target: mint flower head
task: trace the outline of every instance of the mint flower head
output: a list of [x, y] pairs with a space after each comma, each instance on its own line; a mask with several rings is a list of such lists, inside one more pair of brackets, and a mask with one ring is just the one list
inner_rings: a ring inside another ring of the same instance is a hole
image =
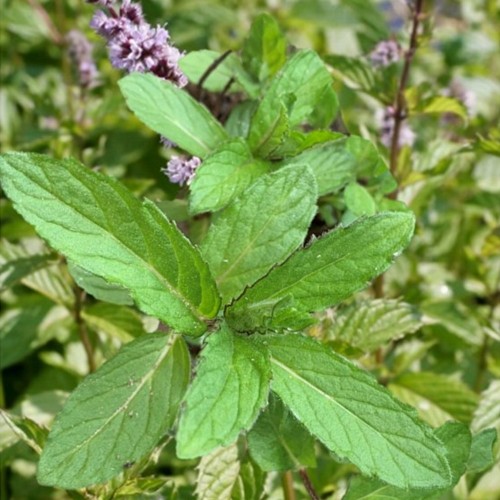
[[177, 64], [182, 55], [178, 49], [169, 44], [170, 36], [167, 30], [159, 25], [153, 28], [145, 19], [140, 5], [127, 0], [123, 0], [118, 9], [116, 6], [117, 2], [112, 0], [88, 0], [89, 3], [95, 4], [107, 9], [107, 13], [102, 10], [96, 12], [91, 22], [91, 26], [95, 31], [106, 39], [111, 62], [114, 67], [130, 72], [150, 72], [181, 87], [187, 86], [188, 80]]
[[92, 88], [98, 85], [98, 78], [99, 74], [92, 56], [92, 46], [83, 33], [77, 30], [72, 30], [66, 34], [66, 41], [68, 45], [68, 53], [74, 66], [77, 70], [78, 82], [81, 88], [86, 89]]
[[396, 41], [392, 40], [386, 40], [378, 43], [369, 56], [370, 61], [374, 67], [386, 67], [400, 60], [401, 53], [401, 49], [399, 45]]
[[172, 156], [163, 171], [172, 183], [180, 184], [178, 185], [190, 184], [194, 177], [196, 169], [201, 165], [201, 158], [194, 156], [189, 159], [183, 158], [185, 157]]
[[[388, 105], [379, 116], [380, 128], [380, 140], [383, 145], [390, 148], [392, 144], [392, 138], [394, 133], [395, 119], [395, 112], [394, 107]], [[399, 128], [398, 147], [409, 146], [413, 146], [415, 139], [415, 134], [406, 121], [402, 121]]]

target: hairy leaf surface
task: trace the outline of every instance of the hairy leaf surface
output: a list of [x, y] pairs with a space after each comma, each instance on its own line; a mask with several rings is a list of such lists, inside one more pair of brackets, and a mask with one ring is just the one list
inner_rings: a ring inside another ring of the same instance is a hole
[[283, 66], [286, 60], [286, 39], [282, 33], [278, 23], [273, 17], [266, 13], [263, 13], [256, 17], [252, 24], [249, 35], [243, 46], [242, 53], [243, 66], [258, 80], [263, 81], [272, 76]]
[[191, 194], [190, 199], [190, 213], [195, 214], [208, 211], [216, 211], [224, 207], [233, 199], [241, 193], [257, 178], [269, 170], [269, 164], [263, 161], [254, 159], [247, 144], [241, 138], [226, 143], [209, 156], [197, 170], [193, 181], [190, 187]]
[[201, 248], [202, 253], [212, 272], [222, 297], [223, 303], [228, 303], [242, 293], [244, 289], [266, 274], [273, 266], [282, 262], [304, 241], [310, 223], [316, 211], [317, 188], [309, 167], [295, 166], [279, 170], [260, 178], [224, 210], [210, 228]]
[[355, 180], [358, 175], [363, 174], [373, 175], [382, 172], [386, 168], [381, 166], [379, 153], [371, 142], [356, 135], [318, 144], [283, 162], [285, 165], [298, 164], [306, 164], [310, 166], [317, 181], [320, 195], [336, 192], [349, 183]]
[[374, 475], [393, 485], [404, 488], [433, 488], [446, 487], [451, 484], [451, 476], [444, 445], [435, 437], [431, 428], [418, 419], [415, 411], [397, 400], [370, 375], [330, 350], [307, 337], [290, 335], [266, 336], [264, 342], [270, 351], [273, 376], [271, 387], [304, 425], [333, 452], [352, 461], [365, 475]]
[[270, 368], [266, 351], [248, 338], [234, 334], [225, 325], [210, 336], [206, 346], [202, 352], [195, 379], [192, 383], [185, 398], [185, 407], [180, 419], [177, 437], [177, 453], [180, 458], [194, 458], [204, 455], [219, 446], [226, 446], [234, 442], [241, 431], [250, 428], [256, 419], [260, 410], [267, 402], [270, 377]]
[[[335, 230], [317, 240], [307, 248], [296, 253], [283, 264], [275, 268], [263, 279], [247, 290], [228, 310], [228, 318], [234, 328], [245, 330], [255, 329], [264, 326], [286, 327], [286, 320], [273, 318], [278, 311], [281, 315], [295, 311], [299, 313], [321, 310], [337, 303], [366, 286], [369, 281], [389, 267], [394, 257], [407, 246], [413, 233], [414, 216], [406, 212], [386, 212], [357, 221], [348, 227]], [[284, 319], [289, 320], [285, 314]]]
[[140, 309], [162, 320], [183, 333], [198, 334], [206, 330], [204, 319], [213, 317], [218, 312], [219, 298], [208, 268], [199, 253], [171, 222], [150, 202], [141, 203], [114, 179], [92, 171], [71, 160], [56, 160], [42, 155], [13, 153], [4, 155], [0, 162], [4, 190], [14, 202], [16, 210], [56, 249], [66, 255], [70, 260], [108, 281], [128, 288]]
[[269, 405], [262, 413], [247, 436], [250, 454], [263, 471], [273, 471], [290, 470], [305, 467], [316, 467], [316, 462], [313, 437], [296, 419], [290, 411], [278, 398], [271, 394]]
[[166, 137], [183, 149], [203, 159], [228, 137], [223, 127], [203, 105], [198, 102], [187, 93], [172, 83], [151, 74], [141, 73], [132, 73], [119, 81], [120, 88], [126, 99], [128, 105], [141, 121], [153, 130]]
[[127, 464], [138, 460], [153, 448], [174, 422], [179, 404], [187, 387], [190, 371], [189, 355], [184, 340], [178, 335], [151, 334], [145, 335], [126, 345], [116, 355], [93, 374], [89, 375], [71, 395], [64, 408], [55, 421], [39, 463], [38, 479], [41, 484], [73, 489], [105, 482], [121, 472]]

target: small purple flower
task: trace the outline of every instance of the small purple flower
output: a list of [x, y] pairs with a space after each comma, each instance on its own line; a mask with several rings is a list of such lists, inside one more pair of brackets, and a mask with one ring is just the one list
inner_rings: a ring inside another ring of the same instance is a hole
[[[383, 112], [379, 117], [380, 125], [380, 140], [386, 147], [390, 148], [392, 144], [392, 139], [394, 131], [394, 116], [395, 112], [394, 107], [390, 106], [385, 108]], [[400, 124], [398, 146], [400, 147], [413, 145], [415, 140], [415, 134], [411, 129], [405, 120]]]
[[164, 147], [168, 149], [171, 148], [176, 148], [177, 146], [176, 144], [166, 137], [162, 136], [160, 136], [160, 142]]
[[141, 6], [128, 0], [123, 0], [117, 12], [114, 6], [114, 2], [104, 0], [90, 1], [106, 7], [109, 11], [109, 15], [102, 11], [96, 12], [91, 22], [91, 27], [107, 40], [112, 65], [128, 72], [150, 72], [162, 78], [173, 82], [180, 87], [184, 87], [188, 82], [187, 78], [180, 69], [178, 62], [182, 55], [179, 50], [169, 44], [170, 37], [168, 31], [159, 25], [155, 29], [145, 21]]
[[371, 53], [369, 54], [369, 58], [371, 62], [374, 67], [386, 67], [400, 60], [401, 53], [401, 49], [399, 45], [396, 41], [392, 40], [386, 40], [378, 43]]
[[171, 182], [181, 185], [181, 186], [187, 183], [189, 185], [194, 177], [196, 169], [200, 166], [201, 162], [200, 158], [194, 156], [189, 159], [176, 156], [172, 156], [167, 165], [162, 171], [165, 173]]
[[68, 44], [68, 52], [71, 59], [78, 72], [78, 77], [79, 83], [82, 88], [90, 88], [95, 87], [98, 83], [98, 71], [92, 57], [92, 46], [83, 33], [77, 30], [72, 30], [66, 34], [66, 40]]

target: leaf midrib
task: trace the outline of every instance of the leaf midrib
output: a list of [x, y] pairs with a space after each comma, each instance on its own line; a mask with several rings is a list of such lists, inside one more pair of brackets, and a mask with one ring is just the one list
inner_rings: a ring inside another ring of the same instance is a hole
[[111, 422], [128, 407], [138, 393], [142, 390], [145, 385], [153, 376], [163, 361], [168, 355], [173, 348], [179, 337], [174, 337], [169, 339], [165, 347], [161, 350], [157, 360], [137, 385], [137, 387], [130, 395], [123, 404], [119, 406], [116, 410], [93, 434], [76, 446], [68, 453], [64, 455], [65, 460], [75, 455], [82, 447], [86, 446], [96, 437], [102, 432], [103, 432], [110, 422]]
[[[28, 173], [21, 171], [16, 171], [24, 176], [41, 189], [55, 198], [66, 208], [69, 208], [85, 220], [104, 232], [104, 239], [109, 236], [136, 259], [144, 264], [144, 268], [150, 271], [167, 290], [184, 304], [197, 319], [203, 320], [205, 316], [196, 314], [198, 311], [188, 302], [184, 298], [172, 285], [167, 278], [160, 273], [153, 264], [146, 260], [124, 241], [111, 232], [105, 227], [90, 218], [72, 205], [66, 204], [64, 200], [59, 196], [57, 192], [49, 190], [28, 175]], [[105, 217], [107, 217], [97, 201], [93, 192], [83, 180], [75, 176], [70, 170], [66, 170], [79, 184], [85, 187], [96, 201], [97, 205]], [[34, 215], [44, 223], [57, 224], [53, 222], [47, 221], [34, 211], [25, 206], [22, 208]], [[28, 197], [33, 198], [32, 194], [25, 191], [20, 187], [20, 183], [16, 183], [18, 190]], [[123, 200], [122, 194], [115, 189], [115, 186], [110, 185], [116, 195]], [[135, 226], [139, 228], [141, 236], [143, 234], [141, 226], [134, 218]], [[140, 211], [144, 212], [145, 208], [141, 203], [136, 200]], [[168, 239], [168, 243], [173, 247], [175, 246]], [[130, 290], [136, 297], [137, 295], [134, 290]], [[39, 170], [46, 176], [44, 169]], [[103, 235], [94, 235], [99, 238]]]
[[305, 385], [313, 390], [348, 414], [363, 425], [369, 427], [374, 432], [386, 443], [400, 451], [400, 452], [411, 460], [418, 463], [428, 470], [435, 472], [432, 468], [431, 470], [426, 463], [420, 461], [415, 457], [408, 455], [403, 448], [399, 447], [394, 442], [390, 440], [370, 423], [366, 421], [358, 415], [354, 414], [347, 408], [334, 399], [332, 396], [326, 393], [320, 388], [307, 380], [278, 360], [270, 353], [270, 360], [289, 374], [300, 383]]

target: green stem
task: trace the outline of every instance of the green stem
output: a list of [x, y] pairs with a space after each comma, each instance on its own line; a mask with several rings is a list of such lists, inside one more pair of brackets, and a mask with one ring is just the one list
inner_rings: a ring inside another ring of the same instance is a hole
[[293, 477], [291, 471], [285, 471], [282, 475], [282, 484], [284, 496], [284, 500], [296, 500], [296, 496], [295, 491], [293, 485]]

